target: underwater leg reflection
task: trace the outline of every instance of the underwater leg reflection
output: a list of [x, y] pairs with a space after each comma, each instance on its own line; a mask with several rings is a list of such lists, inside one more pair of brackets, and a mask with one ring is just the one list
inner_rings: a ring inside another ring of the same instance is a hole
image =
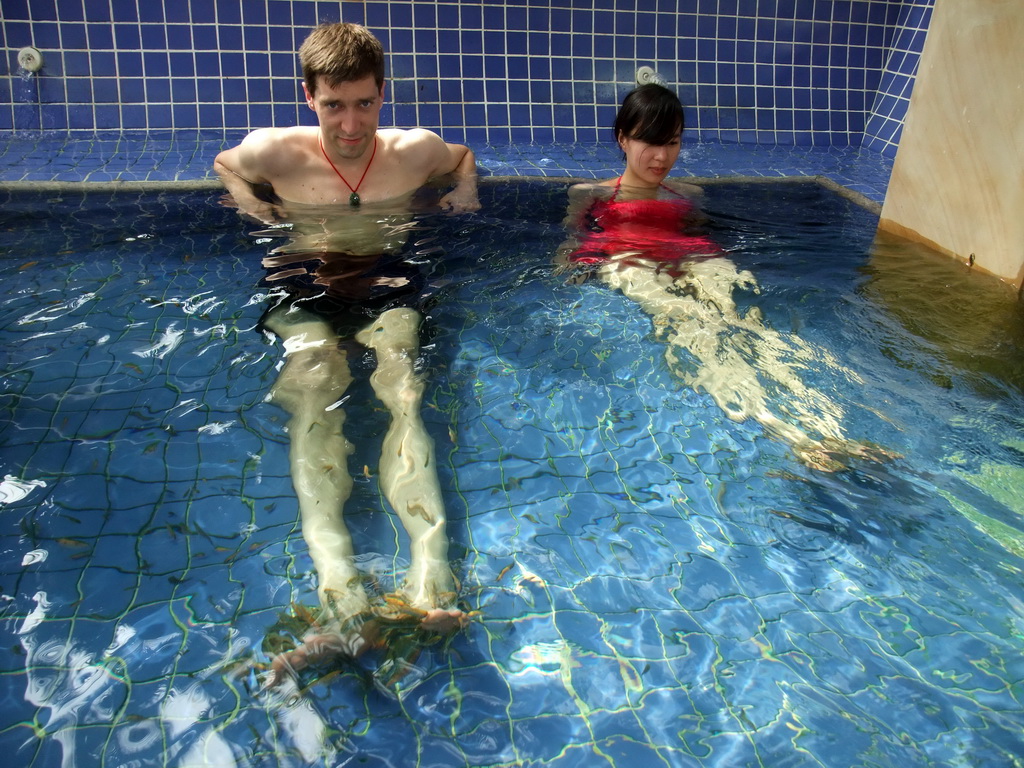
[[449, 564], [445, 514], [437, 474], [433, 442], [427, 433], [420, 415], [425, 382], [413, 371], [419, 349], [418, 332], [422, 317], [409, 307], [386, 310], [375, 322], [356, 335], [357, 341], [375, 350], [378, 365], [370, 380], [374, 391], [390, 411], [391, 423], [383, 442], [380, 469], [382, 490], [389, 503], [399, 516], [410, 538], [411, 562], [397, 604], [404, 603], [415, 612], [422, 612], [423, 628], [444, 631], [461, 626], [462, 612], [447, 609], [456, 601], [456, 583]]
[[[673, 274], [635, 259], [616, 260], [600, 266], [599, 275], [605, 283], [636, 302], [652, 319], [658, 339], [668, 344], [666, 359], [672, 372], [693, 389], [706, 391], [732, 421], [753, 418], [771, 434], [788, 443], [798, 458], [812, 468], [829, 471], [844, 469], [847, 457], [890, 458], [882, 449], [847, 439], [842, 430], [843, 408], [823, 393], [806, 385], [795, 368], [821, 358], [832, 367], [842, 367], [822, 350], [815, 349], [795, 335], [784, 336], [765, 325], [756, 307], [741, 315], [732, 294], [735, 289], [758, 289], [753, 275], [722, 256], [687, 262], [682, 272]], [[779, 391], [781, 398], [771, 398], [766, 385]]]
[[302, 530], [318, 575], [318, 590], [322, 606], [341, 621], [369, 610], [369, 601], [354, 563], [352, 540], [343, 520], [343, 508], [351, 493], [353, 482], [347, 468], [347, 460], [354, 448], [343, 435], [344, 411], [335, 406], [352, 381], [345, 351], [338, 347], [338, 339], [328, 324], [314, 315], [295, 307], [279, 307], [268, 315], [265, 325], [284, 341], [285, 363], [271, 392], [271, 399], [289, 411], [290, 468], [301, 514]]
[[382, 491], [410, 536], [411, 563], [399, 594], [388, 596], [382, 605], [372, 604], [355, 564], [352, 538], [344, 522], [343, 510], [354, 486], [346, 464], [354, 446], [343, 435], [345, 413], [337, 404], [352, 381], [347, 358], [332, 327], [320, 317], [293, 304], [284, 304], [268, 312], [264, 325], [282, 340], [286, 359], [269, 397], [289, 412], [290, 467], [299, 506], [303, 533], [317, 574], [321, 613], [300, 647], [275, 657], [270, 685], [278, 684], [285, 675], [338, 658], [355, 658], [381, 641], [381, 623], [408, 626], [434, 633], [448, 633], [464, 626], [467, 616], [455, 608], [456, 584], [447, 556], [446, 519], [436, 470], [433, 444], [419, 415], [425, 383], [414, 372], [421, 315], [410, 308], [388, 310], [355, 337], [359, 342], [375, 350], [378, 366], [370, 380], [375, 392], [391, 413], [391, 424], [383, 442], [380, 470]]

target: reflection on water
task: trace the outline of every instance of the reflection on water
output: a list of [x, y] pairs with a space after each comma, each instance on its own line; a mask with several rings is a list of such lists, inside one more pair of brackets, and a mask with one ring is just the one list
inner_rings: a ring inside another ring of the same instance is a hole
[[[550, 256], [563, 238], [564, 186], [530, 183], [482, 189], [485, 210], [466, 218], [417, 217], [402, 255], [423, 263], [432, 288], [422, 365], [431, 382], [423, 417], [435, 443], [462, 595], [482, 616], [447, 648], [425, 648], [402, 698], [382, 694], [366, 668], [353, 665], [306, 689], [261, 690], [262, 638], [296, 604], [316, 604], [316, 583], [296, 519], [281, 412], [265, 401], [279, 361], [257, 325], [268, 300], [262, 258], [290, 235], [256, 245], [213, 200], [115, 198], [99, 217], [80, 203], [10, 200], [0, 215], [0, 272], [8, 289], [0, 300], [0, 516], [4, 537], [0, 611], [11, 640], [0, 653], [0, 739], [16, 765], [638, 765], [769, 765], [788, 755], [819, 765], [1012, 765], [1024, 748], [1019, 690], [1024, 679], [1024, 532], [1020, 306], [999, 285], [893, 244], [874, 245], [874, 218], [808, 185], [708, 188], [714, 230], [738, 267], [757, 276], [765, 325], [827, 351], [840, 365], [807, 364], [807, 383], [845, 406], [852, 429], [904, 456], [830, 475], [805, 468], [755, 423], [731, 422], [713, 400], [672, 378], [648, 316], [601, 284], [568, 285], [551, 273]], [[360, 449], [350, 459], [355, 485], [347, 519], [363, 557], [358, 566], [388, 590], [408, 563], [393, 516], [381, 513], [374, 473], [387, 414], [373, 408], [368, 385], [348, 393], [360, 416], [345, 424]]]
[[[940, 386], [949, 386], [949, 373], [965, 377], [975, 386], [985, 388], [1004, 386], [1024, 392], [1024, 305], [1011, 287], [989, 276], [975, 272], [953, 259], [931, 251], [921, 245], [879, 232], [864, 270], [867, 279], [862, 288], [866, 296], [881, 306], [909, 332], [920, 338], [936, 359], [922, 371]], [[898, 363], [910, 366], [918, 365], [917, 359], [900, 357]], [[901, 355], [901, 350], [893, 348], [893, 355]]]

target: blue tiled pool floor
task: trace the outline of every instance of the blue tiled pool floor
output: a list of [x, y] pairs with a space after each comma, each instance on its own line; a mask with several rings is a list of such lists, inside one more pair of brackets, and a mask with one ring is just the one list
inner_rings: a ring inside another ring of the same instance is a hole
[[[810, 184], [709, 185], [708, 211], [734, 212], [735, 226], [718, 229], [762, 285], [755, 305], [772, 329], [799, 328], [817, 350], [802, 371], [844, 410], [850, 435], [866, 435], [906, 457], [833, 475], [805, 468], [754, 422], [735, 423], [713, 399], [675, 380], [650, 317], [619, 292], [554, 276], [550, 259], [563, 239], [564, 192], [554, 185], [501, 183], [482, 188], [485, 215], [424, 217], [416, 246], [444, 242], [422, 371], [429, 372], [422, 416], [435, 443], [456, 571], [466, 606], [480, 613], [448, 649], [430, 645], [394, 678], [377, 654], [287, 702], [259, 686], [285, 612], [316, 604], [316, 584], [289, 471], [286, 412], [268, 400], [281, 360], [280, 344], [257, 330], [266, 307], [263, 258], [271, 244], [245, 235], [235, 212], [216, 204], [207, 190], [138, 194], [13, 194], [0, 212], [0, 274], [9, 290], [0, 305], [0, 411], [3, 613], [10, 640], [0, 652], [0, 745], [13, 765], [41, 768], [93, 753], [97, 764], [240, 765], [267, 768], [363, 763], [369, 765], [611, 766], [774, 765], [770, 757], [798, 752], [811, 765], [957, 766], [967, 744], [978, 765], [1010, 765], [1023, 748], [1020, 546], [1010, 501], [996, 501], [1020, 474], [1019, 395], [991, 397], [930, 360], [884, 302], [926, 282], [910, 267], [891, 275], [864, 256], [875, 229], [873, 215]], [[391, 590], [408, 564], [405, 537], [379, 497], [380, 451], [388, 416], [371, 392], [369, 361], [353, 357], [345, 410], [355, 488], [344, 512], [365, 574], [378, 591]]]
[[[241, 133], [152, 132], [103, 134], [80, 137], [63, 134], [12, 134], [0, 139], [0, 184], [12, 182], [196, 182], [215, 180], [211, 167], [216, 153], [240, 141]], [[893, 163], [875, 151], [850, 147], [802, 147], [702, 142], [686, 144], [674, 171], [677, 176], [712, 177], [741, 176], [779, 177], [796, 176], [822, 176], [880, 203], [883, 199]], [[490, 176], [534, 176], [604, 178], [620, 173], [623, 161], [610, 142], [601, 145], [537, 144], [486, 147], [474, 147], [481, 173]]]
[[[316, 585], [290, 476], [285, 411], [267, 399], [282, 361], [281, 344], [258, 330], [267, 303], [263, 259], [272, 245], [214, 199], [212, 180], [195, 192], [9, 194], [0, 212], [0, 274], [9, 290], [0, 305], [0, 412], [3, 614], [11, 638], [0, 652], [0, 745], [13, 765], [42, 768], [92, 753], [103, 764], [308, 766], [344, 763], [501, 766], [764, 765], [795, 750], [812, 765], [956, 766], [968, 746], [977, 765], [1010, 765], [1023, 750], [1020, 532], [1005, 490], [1020, 473], [1020, 396], [934, 362], [942, 347], [898, 324], [907, 284], [934, 298], [947, 332], [943, 275], [927, 282], [910, 261], [898, 270], [866, 256], [876, 225], [872, 214], [812, 184], [708, 184], [707, 210], [731, 221], [716, 231], [763, 289], [739, 298], [773, 329], [798, 329], [816, 351], [800, 369], [848, 415], [849, 434], [868, 437], [905, 457], [832, 475], [804, 467], [754, 422], [735, 423], [711, 397], [676, 379], [652, 319], [624, 295], [595, 281], [567, 282], [550, 265], [564, 237], [565, 194], [556, 184], [483, 184], [481, 215], [422, 217], [414, 246], [440, 263], [423, 268], [432, 287], [423, 420], [434, 441], [449, 520], [450, 556], [475, 621], [447, 647], [429, 646], [395, 677], [377, 654], [287, 702], [259, 686], [285, 612], [316, 603]], [[392, 589], [408, 565], [405, 537], [379, 495], [380, 452], [388, 415], [372, 393], [370, 360], [353, 355], [345, 406], [354, 488], [344, 514], [374, 593]], [[604, 149], [481, 151], [481, 166], [490, 174], [610, 172], [618, 159]], [[703, 173], [734, 168], [724, 148], [692, 146], [683, 161]], [[857, 155], [811, 153], [856, 168]], [[754, 348], [750, 329], [736, 326], [737, 345]]]

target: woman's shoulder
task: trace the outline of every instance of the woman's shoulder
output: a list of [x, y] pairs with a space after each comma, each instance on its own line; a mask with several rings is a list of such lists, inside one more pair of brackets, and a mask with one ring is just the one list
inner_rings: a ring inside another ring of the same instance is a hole
[[693, 198], [699, 198], [703, 196], [705, 190], [700, 186], [680, 179], [666, 178], [663, 184], [672, 191], [683, 196]]
[[590, 181], [577, 183], [569, 187], [568, 193], [571, 200], [578, 199], [605, 199], [610, 198], [614, 190], [615, 179], [603, 181]]

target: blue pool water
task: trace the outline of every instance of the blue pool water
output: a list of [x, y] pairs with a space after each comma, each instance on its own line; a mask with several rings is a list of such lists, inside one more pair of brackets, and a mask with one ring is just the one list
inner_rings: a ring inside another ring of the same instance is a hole
[[[247, 662], [266, 662], [263, 640], [293, 603], [313, 605], [317, 596], [288, 473], [285, 413], [265, 400], [281, 358], [278, 344], [256, 329], [265, 307], [261, 245], [211, 193], [11, 193], [0, 212], [0, 371], [0, 502], [3, 645], [0, 651], [0, 739], [11, 765], [494, 766], [1011, 766], [1024, 754], [1024, 605], [1021, 588], [1024, 563], [1024, 316], [1013, 296], [998, 284], [906, 247], [873, 244], [875, 217], [813, 183], [708, 186], [712, 233], [760, 283], [760, 295], [737, 295], [742, 307], [759, 306], [768, 326], [829, 352], [800, 369], [804, 380], [844, 406], [848, 436], [877, 443], [901, 457], [832, 474], [809, 470], [753, 422], [732, 423], [709, 398], [674, 381], [647, 316], [596, 280], [576, 285], [553, 273], [550, 258], [563, 238], [564, 182], [484, 184], [479, 215], [424, 215], [421, 225], [444, 246], [421, 259], [432, 291], [422, 359], [429, 382], [424, 418], [437, 446], [457, 576], [477, 620], [446, 647], [427, 647], [394, 691], [375, 686], [369, 660], [287, 701], [263, 691]], [[407, 562], [398, 525], [382, 508], [374, 479], [386, 416], [366, 382], [371, 360], [360, 359], [346, 405], [356, 489], [346, 511], [363, 569], [390, 585]]]

